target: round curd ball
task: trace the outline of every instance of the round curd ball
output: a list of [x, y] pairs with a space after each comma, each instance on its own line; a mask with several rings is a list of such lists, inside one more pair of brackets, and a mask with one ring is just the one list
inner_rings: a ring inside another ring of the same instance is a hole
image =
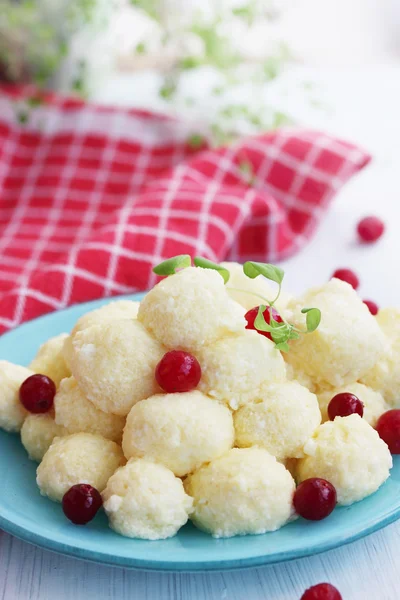
[[87, 399], [79, 387], [76, 380], [73, 376], [63, 380], [57, 393], [54, 400], [55, 414], [55, 420], [57, 424], [63, 426], [69, 434], [82, 432], [86, 432], [100, 435], [107, 439], [120, 443], [121, 442], [123, 429], [125, 425], [125, 418], [111, 413], [106, 413], [97, 408], [94, 404]]
[[267, 387], [258, 402], [248, 404], [242, 407], [234, 414], [235, 440], [237, 446], [242, 447], [260, 446], [264, 448], [281, 462], [289, 458], [298, 458], [303, 456], [303, 446], [312, 435], [321, 422], [321, 416], [316, 396], [307, 389], [296, 382], [287, 382]]
[[118, 533], [127, 537], [154, 540], [164, 539], [174, 536], [187, 521], [192, 508], [193, 500], [185, 493], [182, 481], [164, 466], [144, 459], [130, 459], [127, 464], [116, 471], [110, 478], [102, 495], [104, 508], [109, 520], [110, 527]]
[[144, 457], [167, 466], [176, 476], [183, 476], [195, 470], [203, 464], [223, 454], [233, 446], [234, 432], [232, 415], [228, 408], [197, 391], [154, 396], [136, 404], [129, 413], [124, 431], [122, 447], [126, 458], [137, 457]]
[[399, 366], [400, 362], [400, 309], [392, 308], [380, 309], [375, 319], [388, 340], [388, 347], [386, 352], [371, 369], [362, 377], [361, 381], [375, 390], [380, 391], [391, 408], [396, 408], [400, 407], [400, 370]]
[[109, 303], [87, 313], [78, 319], [69, 337], [65, 340], [63, 352], [67, 364], [70, 364], [70, 359], [72, 352], [72, 342], [75, 334], [93, 325], [97, 325], [109, 321], [124, 319], [136, 319], [139, 308], [139, 302], [126, 300], [117, 300]]
[[358, 397], [364, 405], [363, 418], [374, 428], [378, 419], [388, 408], [381, 393], [377, 392], [363, 384], [356, 382], [339, 388], [328, 390], [318, 394], [318, 399], [323, 421], [329, 420], [328, 411], [328, 406], [332, 398], [337, 394], [347, 392], [353, 394]]
[[29, 413], [24, 408], [19, 399], [19, 389], [22, 383], [29, 377], [35, 373], [29, 369], [3, 360], [0, 363], [0, 428], [10, 432], [19, 432], [26, 417]]
[[73, 351], [71, 357], [71, 366], [73, 375], [87, 398], [100, 410], [122, 416], [126, 416], [134, 404], [160, 391], [155, 379], [155, 369], [165, 352], [165, 348], [136, 320], [126, 319], [107, 322], [89, 327], [76, 334], [73, 340]]
[[244, 316], [244, 309], [230, 298], [225, 288], [224, 281], [218, 272], [208, 269], [190, 267], [183, 269], [174, 275], [162, 280], [145, 296], [140, 305], [138, 316], [139, 321], [161, 342], [169, 348], [186, 350], [190, 352], [195, 351], [231, 333], [238, 333], [244, 330], [246, 323]]
[[72, 486], [81, 483], [90, 484], [100, 492], [105, 488], [108, 480], [118, 467], [125, 463], [121, 448], [116, 443], [101, 436], [88, 433], [79, 433], [61, 437], [56, 437], [44, 456], [37, 470], [37, 484], [42, 495], [47, 496], [52, 500], [61, 502], [64, 495]]
[[392, 466], [392, 457], [386, 444], [369, 424], [356, 413], [346, 417], [336, 417], [334, 421], [327, 421], [318, 428], [313, 436], [304, 446], [305, 457], [299, 460], [297, 466], [297, 477], [300, 482], [312, 477], [318, 477], [326, 479], [336, 487], [338, 504], [348, 505], [361, 500], [373, 493], [385, 482], [389, 475], [389, 470]]
[[299, 339], [290, 341], [290, 351], [285, 356], [286, 360], [296, 368], [305, 372], [318, 385], [328, 385], [332, 387], [339, 387], [357, 380], [368, 372], [382, 355], [385, 349], [385, 337], [367, 307], [349, 284], [334, 278], [322, 286], [310, 289], [300, 298], [290, 302], [285, 313], [286, 319], [297, 327], [305, 329], [305, 316], [300, 312], [303, 307], [315, 307], [320, 309], [322, 314], [321, 322], [317, 330], [310, 334], [302, 335]]
[[71, 374], [64, 357], [63, 350], [65, 342], [69, 337], [68, 333], [63, 333], [55, 337], [51, 338], [41, 345], [35, 357], [29, 366], [30, 369], [35, 373], [43, 374], [52, 379], [56, 386], [58, 387], [62, 379], [69, 376]]
[[185, 489], [194, 500], [194, 509], [191, 518], [195, 525], [217, 537], [231, 537], [236, 535], [259, 534], [276, 530], [285, 525], [292, 515], [292, 501], [295, 488], [294, 480], [286, 468], [263, 448], [252, 448], [240, 449], [234, 448], [221, 457], [214, 460], [191, 475], [185, 481]]
[[308, 375], [302, 370], [297, 367], [294, 367], [291, 363], [286, 362], [286, 367], [287, 379], [290, 381], [296, 381], [313, 393], [317, 393], [318, 388], [309, 375]]
[[[268, 283], [266, 279], [261, 276], [252, 279], [246, 276], [243, 271], [243, 265], [235, 262], [222, 262], [221, 266], [226, 268], [230, 273], [230, 277], [226, 287], [227, 291], [231, 298], [242, 306], [247, 310], [249, 310], [263, 303], [263, 299], [258, 296], [271, 300], [276, 296], [276, 290]], [[287, 306], [291, 296], [282, 290], [275, 304], [276, 309], [280, 312]]]
[[52, 414], [48, 413], [43, 414], [29, 414], [26, 418], [21, 429], [21, 441], [28, 454], [30, 459], [35, 461], [40, 462], [55, 438], [68, 434], [62, 426], [56, 424]]
[[272, 341], [253, 330], [244, 330], [241, 335], [228, 336], [209, 345], [196, 353], [202, 369], [202, 375], [198, 386], [200, 390], [212, 397], [229, 405], [231, 409], [235, 410], [244, 404], [259, 397], [264, 386], [275, 382], [284, 381], [286, 377], [285, 363], [280, 352], [276, 349]]

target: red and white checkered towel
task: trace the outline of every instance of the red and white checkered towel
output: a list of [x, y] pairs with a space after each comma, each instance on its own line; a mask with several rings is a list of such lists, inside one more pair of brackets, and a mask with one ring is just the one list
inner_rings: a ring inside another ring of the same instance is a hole
[[243, 261], [248, 259], [275, 262], [300, 249], [311, 236], [326, 210], [332, 197], [351, 176], [368, 163], [370, 156], [354, 146], [319, 132], [304, 130], [282, 130], [245, 140], [225, 148], [194, 150], [188, 142], [191, 129], [185, 124], [163, 116], [140, 111], [110, 108], [54, 97], [33, 111], [27, 123], [20, 125], [15, 117], [15, 102], [10, 98], [21, 92], [9, 89], [0, 93], [0, 332], [36, 316], [71, 304], [101, 297], [147, 289], [156, 282], [151, 266], [173, 255], [184, 253], [203, 256], [215, 261], [225, 259]]

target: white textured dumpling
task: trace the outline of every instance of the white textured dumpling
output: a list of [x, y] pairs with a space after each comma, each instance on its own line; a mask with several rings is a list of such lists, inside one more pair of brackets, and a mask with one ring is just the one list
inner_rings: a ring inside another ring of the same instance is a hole
[[139, 321], [161, 342], [170, 348], [194, 351], [226, 335], [243, 331], [246, 324], [244, 317], [244, 309], [230, 298], [224, 286], [224, 281], [218, 272], [208, 269], [191, 267], [183, 269], [174, 275], [162, 280], [145, 296], [140, 305], [138, 316]]
[[376, 321], [386, 336], [388, 343], [387, 351], [385, 353], [373, 367], [370, 371], [363, 376], [362, 382], [375, 390], [380, 391], [391, 408], [400, 408], [400, 309], [392, 308], [385, 309], [381, 309], [376, 317]]
[[228, 408], [197, 391], [154, 396], [136, 404], [129, 413], [124, 431], [122, 447], [126, 458], [137, 457], [144, 457], [165, 465], [176, 475], [183, 476], [198, 468], [203, 464], [223, 454], [233, 446], [234, 437], [233, 420]]
[[64, 495], [73, 485], [84, 483], [90, 484], [100, 492], [105, 488], [108, 480], [118, 467], [125, 463], [121, 448], [116, 443], [101, 436], [88, 433], [79, 433], [55, 438], [42, 460], [37, 470], [37, 484], [42, 495], [48, 496], [52, 500], [61, 502]]
[[195, 525], [217, 537], [231, 537], [236, 535], [259, 534], [276, 530], [286, 524], [292, 514], [292, 501], [295, 488], [294, 480], [286, 468], [264, 449], [258, 448], [234, 449], [204, 466], [185, 480], [185, 489], [194, 500], [194, 511], [190, 517]]
[[375, 427], [377, 420], [388, 408], [381, 393], [377, 392], [363, 384], [357, 382], [338, 388], [325, 391], [317, 395], [323, 421], [330, 420], [327, 412], [330, 401], [337, 394], [346, 392], [356, 395], [364, 405], [363, 418], [373, 427]]
[[[254, 279], [247, 277], [243, 271], [243, 265], [235, 262], [222, 262], [221, 266], [225, 267], [230, 273], [230, 277], [228, 282], [226, 288], [231, 298], [242, 306], [247, 310], [264, 303], [266, 299], [271, 301], [276, 295], [276, 291], [268, 281], [263, 277], [259, 276]], [[279, 298], [275, 304], [278, 312], [283, 310], [287, 305], [291, 297], [288, 293], [281, 291]]]
[[58, 387], [62, 379], [71, 375], [70, 371], [65, 361], [63, 351], [65, 340], [69, 337], [67, 333], [63, 333], [59, 335], [51, 338], [41, 345], [35, 357], [29, 366], [30, 369], [35, 373], [39, 373], [51, 378], [57, 387]]
[[387, 446], [374, 429], [363, 419], [359, 415], [353, 414], [346, 417], [336, 417], [334, 421], [327, 421], [318, 428], [313, 436], [304, 447], [305, 457], [299, 460], [297, 466], [297, 478], [301, 481], [313, 477], [319, 477], [328, 480], [336, 488], [338, 504], [348, 505], [361, 500], [373, 493], [384, 483], [389, 476], [389, 470], [392, 466], [392, 458]]
[[60, 437], [67, 434], [66, 430], [61, 426], [57, 425], [54, 420], [53, 415], [49, 413], [43, 414], [29, 414], [24, 421], [21, 431], [21, 441], [28, 454], [30, 459], [40, 463], [55, 437]]
[[71, 357], [71, 364], [72, 372], [80, 387], [90, 401], [100, 410], [122, 416], [126, 416], [135, 403], [154, 394], [159, 391], [155, 378], [155, 368], [165, 353], [165, 349], [148, 332], [138, 320], [115, 320], [87, 328], [75, 335], [73, 341], [73, 351]]
[[236, 446], [243, 447], [258, 446], [264, 448], [280, 461], [284, 461], [289, 458], [298, 458], [303, 456], [303, 446], [312, 435], [321, 422], [321, 416], [316, 396], [307, 389], [296, 382], [288, 382], [269, 386], [257, 402], [248, 404], [240, 408], [234, 415], [235, 435]]
[[72, 350], [72, 342], [75, 334], [93, 325], [97, 325], [109, 321], [125, 319], [136, 319], [139, 308], [139, 302], [126, 300], [117, 300], [109, 303], [87, 313], [78, 319], [69, 337], [66, 338], [64, 345], [64, 357], [67, 363], [70, 364], [70, 358]]
[[110, 527], [123, 536], [151, 540], [165, 539], [174, 536], [177, 532], [187, 521], [192, 508], [193, 501], [184, 491], [182, 481], [163, 465], [156, 464], [143, 459], [131, 459], [127, 464], [116, 471], [109, 480], [102, 495], [104, 508], [109, 520]]
[[309, 375], [308, 375], [302, 370], [296, 367], [289, 363], [286, 363], [286, 367], [287, 379], [290, 381], [295, 381], [299, 383], [303, 386], [310, 390], [311, 392], [316, 393], [317, 391], [317, 387], [314, 383]]
[[16, 365], [7, 361], [0, 361], [0, 428], [10, 432], [19, 432], [26, 417], [29, 413], [24, 408], [19, 399], [19, 389], [22, 383], [29, 377], [34, 374], [34, 372], [22, 366]]
[[305, 316], [300, 312], [303, 307], [315, 307], [320, 309], [322, 314], [321, 322], [317, 330], [310, 334], [302, 335], [299, 339], [290, 341], [290, 351], [284, 356], [288, 362], [311, 377], [316, 384], [337, 387], [356, 381], [370, 370], [385, 351], [385, 337], [368, 309], [350, 285], [337, 279], [333, 279], [322, 286], [310, 289], [300, 298], [289, 303], [288, 308], [285, 313], [287, 320], [300, 328], [305, 328]]
[[276, 349], [273, 342], [264, 336], [252, 330], [244, 330], [241, 335], [226, 337], [204, 348], [196, 353], [202, 370], [202, 376], [198, 387], [205, 393], [227, 404], [234, 410], [246, 403], [259, 397], [264, 386], [275, 382], [284, 381], [286, 377], [285, 363], [280, 352]]
[[106, 438], [121, 443], [123, 429], [125, 425], [125, 418], [111, 413], [106, 413], [97, 408], [94, 404], [87, 399], [79, 387], [75, 378], [71, 377], [63, 380], [54, 398], [55, 418], [56, 423], [65, 427], [69, 434], [83, 432], [98, 434]]

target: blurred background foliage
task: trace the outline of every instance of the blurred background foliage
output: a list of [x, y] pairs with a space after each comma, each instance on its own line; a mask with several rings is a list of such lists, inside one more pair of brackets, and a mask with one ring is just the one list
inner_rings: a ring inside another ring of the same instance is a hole
[[[158, 73], [157, 92], [163, 107], [180, 116], [205, 121], [208, 136], [214, 144], [227, 143], [241, 135], [274, 128], [290, 121], [287, 115], [269, 106], [265, 96], [266, 84], [277, 78], [293, 58], [288, 47], [279, 40], [269, 39], [268, 24], [279, 19], [288, 2], [271, 0], [0, 0], [0, 78], [4, 81], [20, 83], [32, 82], [41, 88], [53, 88], [90, 98], [96, 85], [93, 81], [93, 65], [101, 54], [118, 69], [133, 74], [150, 71]], [[117, 34], [111, 43], [109, 33], [119, 14], [130, 15], [128, 19], [132, 42], [121, 51]], [[103, 38], [110, 40], [108, 46], [101, 49], [97, 42]], [[100, 61], [99, 70], [103, 76], [106, 69]], [[244, 84], [251, 93], [242, 94]], [[193, 144], [199, 143], [198, 138], [193, 138]], [[93, 56], [93, 43], [97, 46]]]

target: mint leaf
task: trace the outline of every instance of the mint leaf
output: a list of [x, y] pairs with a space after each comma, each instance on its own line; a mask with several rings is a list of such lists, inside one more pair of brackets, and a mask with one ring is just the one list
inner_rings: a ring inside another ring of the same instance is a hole
[[294, 339], [298, 339], [300, 338], [300, 334], [296, 331], [292, 329], [291, 328], [289, 335], [289, 340]]
[[260, 331], [272, 332], [274, 329], [267, 323], [266, 322], [263, 313], [266, 309], [266, 305], [260, 305], [258, 308], [258, 313], [254, 323], [255, 328]]
[[243, 271], [245, 275], [254, 280], [258, 275], [262, 275], [268, 279], [275, 282], [280, 285], [282, 282], [284, 275], [284, 271], [278, 267], [270, 264], [249, 261], [243, 264]]
[[286, 341], [275, 345], [275, 348], [280, 351], [285, 352], [289, 352], [289, 346]]
[[196, 267], [198, 267], [215, 270], [221, 275], [224, 280], [225, 284], [229, 281], [230, 275], [230, 271], [222, 266], [202, 257], [194, 257], [194, 263]]
[[321, 311], [317, 308], [303, 308], [300, 313], [306, 314], [306, 324], [308, 333], [315, 331], [318, 327], [320, 323], [321, 319]]
[[153, 268], [153, 272], [158, 275], [165, 276], [171, 275], [175, 274], [177, 269], [187, 268], [191, 266], [191, 257], [188, 255], [179, 255], [164, 261], [158, 265]]

